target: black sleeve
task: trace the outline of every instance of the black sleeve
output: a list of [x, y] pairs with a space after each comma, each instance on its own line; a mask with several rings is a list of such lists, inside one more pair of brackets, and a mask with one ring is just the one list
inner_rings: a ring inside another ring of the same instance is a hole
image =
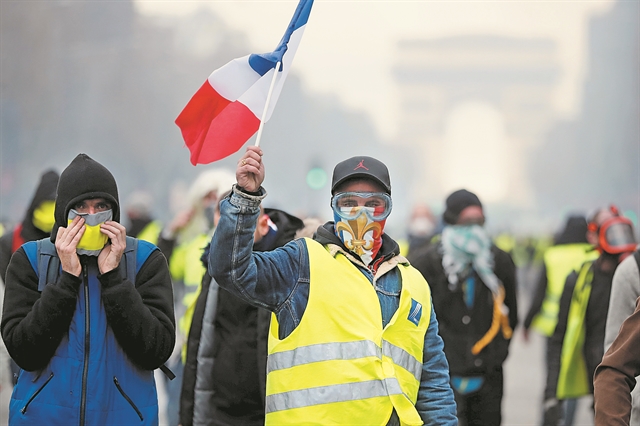
[[68, 331], [75, 310], [78, 291], [81, 279], [63, 271], [56, 283], [47, 285], [41, 294], [38, 290], [38, 279], [22, 247], [21, 248], [14, 253], [8, 266], [5, 284], [4, 306], [1, 325], [2, 336], [11, 358], [24, 370], [33, 371], [44, 368], [53, 356], [63, 337]]
[[158, 238], [157, 246], [164, 255], [167, 260], [171, 259], [172, 254], [176, 244], [176, 239], [167, 239], [163, 237], [162, 232]]
[[542, 307], [543, 302], [545, 298], [548, 284], [547, 271], [546, 266], [543, 262], [542, 268], [539, 279], [535, 288], [531, 304], [528, 312], [524, 321], [524, 328], [529, 329], [534, 318], [540, 311]]
[[440, 304], [436, 302], [436, 298], [439, 301], [441, 294], [439, 287], [435, 283], [438, 281], [436, 277], [440, 277], [444, 274], [441, 264], [441, 260], [438, 254], [438, 244], [434, 244], [427, 247], [423, 247], [413, 253], [408, 259], [412, 266], [420, 272], [429, 285], [431, 292], [431, 296], [434, 301], [434, 306], [439, 306]]
[[547, 382], [545, 388], [545, 399], [556, 398], [557, 383], [559, 376], [562, 347], [567, 326], [570, 305], [573, 293], [577, 280], [577, 272], [572, 272], [567, 278], [565, 283], [560, 301], [558, 316], [558, 321], [554, 332], [548, 342], [548, 348], [547, 369], [548, 373], [547, 378]]
[[128, 280], [122, 279], [117, 269], [99, 276], [102, 287], [102, 294], [107, 320], [118, 342], [124, 351], [135, 364], [144, 369], [151, 370], [159, 367], [171, 356], [175, 343], [175, 323], [171, 280], [165, 256], [158, 250], [154, 250], [141, 268], [136, 277], [136, 286]]

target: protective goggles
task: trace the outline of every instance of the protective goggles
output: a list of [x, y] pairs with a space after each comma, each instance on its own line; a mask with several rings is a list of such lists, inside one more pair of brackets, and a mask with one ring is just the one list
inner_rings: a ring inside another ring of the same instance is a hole
[[392, 208], [392, 201], [390, 196], [385, 193], [342, 192], [334, 195], [331, 201], [331, 205], [334, 212], [343, 220], [354, 220], [362, 214], [365, 214], [371, 221], [381, 221], [387, 218], [391, 212]]
[[598, 233], [599, 245], [605, 252], [612, 254], [617, 254], [629, 252], [635, 250], [637, 243], [634, 235], [632, 222], [628, 219], [624, 217], [617, 216], [607, 220], [601, 225]]

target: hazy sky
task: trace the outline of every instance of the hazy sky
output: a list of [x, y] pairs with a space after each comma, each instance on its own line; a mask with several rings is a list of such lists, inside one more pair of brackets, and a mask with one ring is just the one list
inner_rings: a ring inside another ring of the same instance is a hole
[[[396, 131], [397, 109], [396, 88], [390, 71], [397, 58], [394, 51], [397, 41], [408, 38], [431, 38], [465, 34], [483, 33], [521, 37], [548, 37], [558, 42], [558, 60], [562, 72], [555, 95], [554, 105], [559, 116], [568, 118], [578, 114], [585, 75], [587, 31], [588, 17], [608, 11], [614, 3], [610, 0], [576, 1], [563, 0], [547, 1], [540, 0], [522, 1], [396, 1], [316, 0], [312, 9], [307, 28], [293, 63], [292, 72], [301, 76], [304, 85], [309, 91], [332, 94], [347, 106], [369, 112], [382, 136], [393, 137]], [[289, 1], [260, 0], [246, 1], [183, 1], [137, 0], [138, 7], [143, 13], [166, 15], [180, 15], [193, 12], [201, 7], [210, 7], [232, 28], [245, 32], [253, 49], [250, 53], [261, 53], [273, 50], [281, 38], [297, 4], [297, 0]]]

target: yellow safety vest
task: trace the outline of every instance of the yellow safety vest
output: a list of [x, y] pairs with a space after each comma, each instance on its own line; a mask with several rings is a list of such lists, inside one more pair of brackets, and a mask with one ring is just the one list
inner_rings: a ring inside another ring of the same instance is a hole
[[179, 329], [186, 337], [189, 331], [193, 314], [195, 303], [198, 296], [200, 286], [206, 270], [201, 260], [204, 249], [210, 240], [209, 234], [201, 234], [175, 248], [171, 256], [169, 267], [171, 275], [173, 280], [183, 282], [185, 287], [185, 295], [183, 296], [182, 303], [186, 310], [185, 314], [179, 319]]
[[590, 393], [589, 383], [591, 379], [588, 375], [584, 355], [585, 323], [586, 312], [592, 287], [593, 275], [592, 267], [593, 261], [587, 261], [581, 267], [572, 296], [568, 317], [567, 327], [562, 346], [560, 369], [556, 394], [558, 399], [576, 398]]
[[544, 257], [548, 282], [545, 297], [542, 304], [540, 312], [534, 316], [531, 326], [536, 330], [549, 338], [553, 333], [557, 324], [560, 300], [564, 287], [567, 276], [573, 271], [579, 269], [584, 262], [589, 260], [593, 260], [598, 257], [598, 252], [590, 244], [584, 243], [578, 243], [574, 244], [564, 244], [548, 248], [545, 252]]
[[398, 264], [402, 280], [402, 288], [399, 307], [387, 326], [383, 328], [380, 304], [375, 289], [366, 277], [341, 252], [333, 257], [325, 247], [310, 239], [305, 239], [309, 254], [310, 270], [310, 288], [308, 304], [300, 323], [291, 334], [282, 340], [278, 339], [278, 323], [274, 314], [269, 335], [269, 353], [267, 369], [266, 425], [295, 424], [349, 424], [386, 425], [395, 407], [402, 425], [419, 425], [423, 423], [415, 407], [422, 372], [424, 339], [430, 321], [431, 303], [429, 286], [420, 273], [409, 265]]
[[138, 239], [147, 241], [155, 245], [157, 245], [160, 233], [162, 229], [162, 224], [158, 221], [151, 221], [140, 231], [136, 237]]

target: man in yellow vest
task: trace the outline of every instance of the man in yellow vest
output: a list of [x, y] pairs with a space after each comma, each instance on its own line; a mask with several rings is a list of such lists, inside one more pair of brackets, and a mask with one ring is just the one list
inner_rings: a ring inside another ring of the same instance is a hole
[[587, 222], [585, 217], [581, 215], [570, 215], [562, 231], [555, 239], [555, 244], [544, 252], [542, 270], [529, 311], [523, 325], [526, 338], [531, 327], [544, 336], [551, 337], [556, 326], [560, 299], [566, 278], [569, 274], [580, 267], [584, 261], [596, 258], [598, 253], [593, 245], [589, 244], [587, 240]]
[[274, 251], [252, 252], [254, 229], [261, 201], [267, 194], [261, 185], [265, 175], [261, 148], [250, 145], [235, 169], [237, 182], [231, 195], [221, 201], [218, 227], [213, 237], [209, 260], [209, 273], [223, 287], [253, 304], [269, 309], [274, 313], [269, 334], [266, 393], [266, 424], [457, 425], [455, 403], [449, 381], [448, 368], [431, 301], [429, 288], [423, 277], [399, 253], [398, 244], [384, 233], [384, 225], [392, 206], [389, 174], [385, 165], [374, 158], [363, 156], [350, 158], [338, 164], [333, 171], [331, 204], [335, 221], [318, 228], [314, 238], [297, 239]]
[[[555, 330], [549, 341], [548, 375], [545, 390], [545, 425], [557, 425], [561, 416], [562, 401], [593, 394], [593, 379], [596, 366], [601, 362], [604, 352], [605, 329], [614, 272], [621, 260], [628, 256], [637, 247], [632, 222], [619, 214], [618, 209], [613, 206], [608, 209], [599, 209], [590, 218], [588, 228], [587, 239], [596, 246], [600, 255], [597, 259], [587, 261], [576, 271], [570, 274], [567, 278], [560, 301], [558, 320]], [[565, 425], [571, 425], [573, 420], [571, 416], [565, 418]]]
[[[597, 258], [599, 254], [595, 247], [587, 241], [587, 221], [585, 216], [575, 214], [568, 217], [562, 231], [555, 236], [554, 245], [544, 250], [542, 270], [534, 292], [531, 304], [523, 325], [525, 341], [529, 341], [529, 329], [532, 328], [545, 337], [545, 362], [548, 371], [549, 361], [548, 340], [554, 332], [557, 323], [560, 300], [567, 276], [572, 272], [579, 269], [585, 261]], [[571, 400], [564, 407], [571, 419], [575, 410], [575, 400]]]

